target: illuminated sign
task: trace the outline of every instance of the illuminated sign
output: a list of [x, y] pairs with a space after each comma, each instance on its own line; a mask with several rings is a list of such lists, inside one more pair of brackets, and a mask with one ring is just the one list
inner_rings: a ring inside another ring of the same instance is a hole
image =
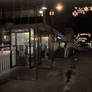
[[82, 42], [85, 42], [85, 40], [82, 40]]
[[83, 7], [82, 8], [80, 7], [74, 7], [75, 10], [72, 12], [73, 17], [74, 16], [78, 16], [80, 14], [84, 15], [85, 14], [89, 11], [92, 11], [92, 6], [89, 7], [87, 6]]
[[87, 40], [87, 38], [81, 37], [83, 38], [79, 38], [78, 40]]
[[83, 36], [87, 36], [91, 37], [91, 34], [89, 33], [80, 33], [80, 35], [79, 33], [77, 37]]

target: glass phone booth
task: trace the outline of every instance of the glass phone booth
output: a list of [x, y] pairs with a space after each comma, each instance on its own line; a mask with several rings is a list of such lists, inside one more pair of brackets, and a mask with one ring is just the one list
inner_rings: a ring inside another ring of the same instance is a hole
[[12, 51], [12, 65], [15, 66], [15, 65], [20, 66], [25, 66], [34, 67], [36, 62], [37, 55], [36, 55], [38, 51], [37, 52], [38, 48], [37, 50], [38, 46], [38, 39], [36, 34], [35, 36], [35, 30], [36, 29], [32, 28], [23, 29], [25, 28], [21, 29], [13, 29], [11, 35], [11, 45], [12, 49], [11, 47]]

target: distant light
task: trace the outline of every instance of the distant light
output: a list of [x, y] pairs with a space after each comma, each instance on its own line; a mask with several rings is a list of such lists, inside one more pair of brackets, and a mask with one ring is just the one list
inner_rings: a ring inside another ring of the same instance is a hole
[[39, 10], [40, 17], [41, 16], [43, 16], [43, 10]]
[[71, 14], [74, 16], [78, 16], [78, 12], [76, 11], [75, 11]]
[[60, 40], [61, 40], [61, 37], [56, 37]]
[[90, 8], [90, 11], [92, 11], [92, 5]]
[[7, 38], [7, 36], [5, 34], [3, 38], [4, 38], [5, 41]]
[[60, 11], [63, 9], [63, 5], [60, 3], [59, 2], [56, 6], [56, 8], [59, 12]]
[[47, 10], [47, 8], [48, 7], [44, 6], [40, 9], [45, 10]]
[[[4, 43], [2, 43], [1, 46], [3, 47], [4, 45]], [[4, 48], [1, 49], [3, 50]]]
[[81, 36], [87, 36], [91, 37], [91, 34], [89, 33], [82, 33], [78, 35]]
[[[86, 6], [81, 8], [79, 7], [74, 7], [75, 10], [72, 12], [73, 17], [74, 16], [78, 16], [80, 14], [84, 15], [85, 14], [90, 11], [92, 11], [92, 6], [88, 7], [89, 6]], [[76, 11], [76, 12], [75, 13], [75, 11]]]
[[76, 9], [78, 9], [78, 7], [73, 7]]
[[38, 12], [41, 14], [43, 14], [43, 11], [41, 10]]
[[63, 36], [62, 34], [58, 34], [57, 38], [60, 40], [64, 37]]
[[54, 11], [50, 11], [49, 14], [51, 16], [52, 16], [56, 13]]
[[87, 40], [87, 38], [83, 37], [82, 38], [78, 38], [78, 40]]
[[87, 7], [84, 7], [85, 12], [88, 12], [89, 10], [90, 9], [86, 6]]
[[82, 40], [82, 42], [87, 42], [84, 40]]
[[86, 14], [83, 10], [83, 13], [81, 14]]

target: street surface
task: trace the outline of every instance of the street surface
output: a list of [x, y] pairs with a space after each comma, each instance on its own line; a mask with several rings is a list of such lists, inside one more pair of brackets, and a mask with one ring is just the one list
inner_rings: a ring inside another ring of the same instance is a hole
[[52, 66], [54, 66], [52, 70], [46, 69], [40, 69], [39, 72], [38, 80], [31, 80], [31, 73], [28, 69], [28, 71], [22, 71], [16, 75], [16, 77], [12, 79], [12, 80], [0, 85], [0, 92], [92, 92], [92, 50], [90, 49], [86, 49], [82, 50], [75, 55], [69, 58], [61, 59], [55, 59], [54, 65]]

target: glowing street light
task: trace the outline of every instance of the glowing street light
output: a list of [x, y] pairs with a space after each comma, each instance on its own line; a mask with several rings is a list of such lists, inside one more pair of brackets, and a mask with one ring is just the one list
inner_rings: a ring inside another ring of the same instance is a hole
[[46, 23], [46, 13], [47, 7], [46, 6], [42, 6], [41, 10], [43, 11], [43, 22]]
[[39, 13], [42, 17], [43, 15], [43, 10], [39, 10]]
[[63, 5], [60, 3], [59, 2], [56, 6], [56, 8], [59, 12], [60, 11], [63, 9]]
[[41, 10], [38, 12], [41, 14], [43, 14], [43, 11]]
[[47, 8], [48, 7], [44, 6], [40, 9], [45, 10], [47, 10]]

